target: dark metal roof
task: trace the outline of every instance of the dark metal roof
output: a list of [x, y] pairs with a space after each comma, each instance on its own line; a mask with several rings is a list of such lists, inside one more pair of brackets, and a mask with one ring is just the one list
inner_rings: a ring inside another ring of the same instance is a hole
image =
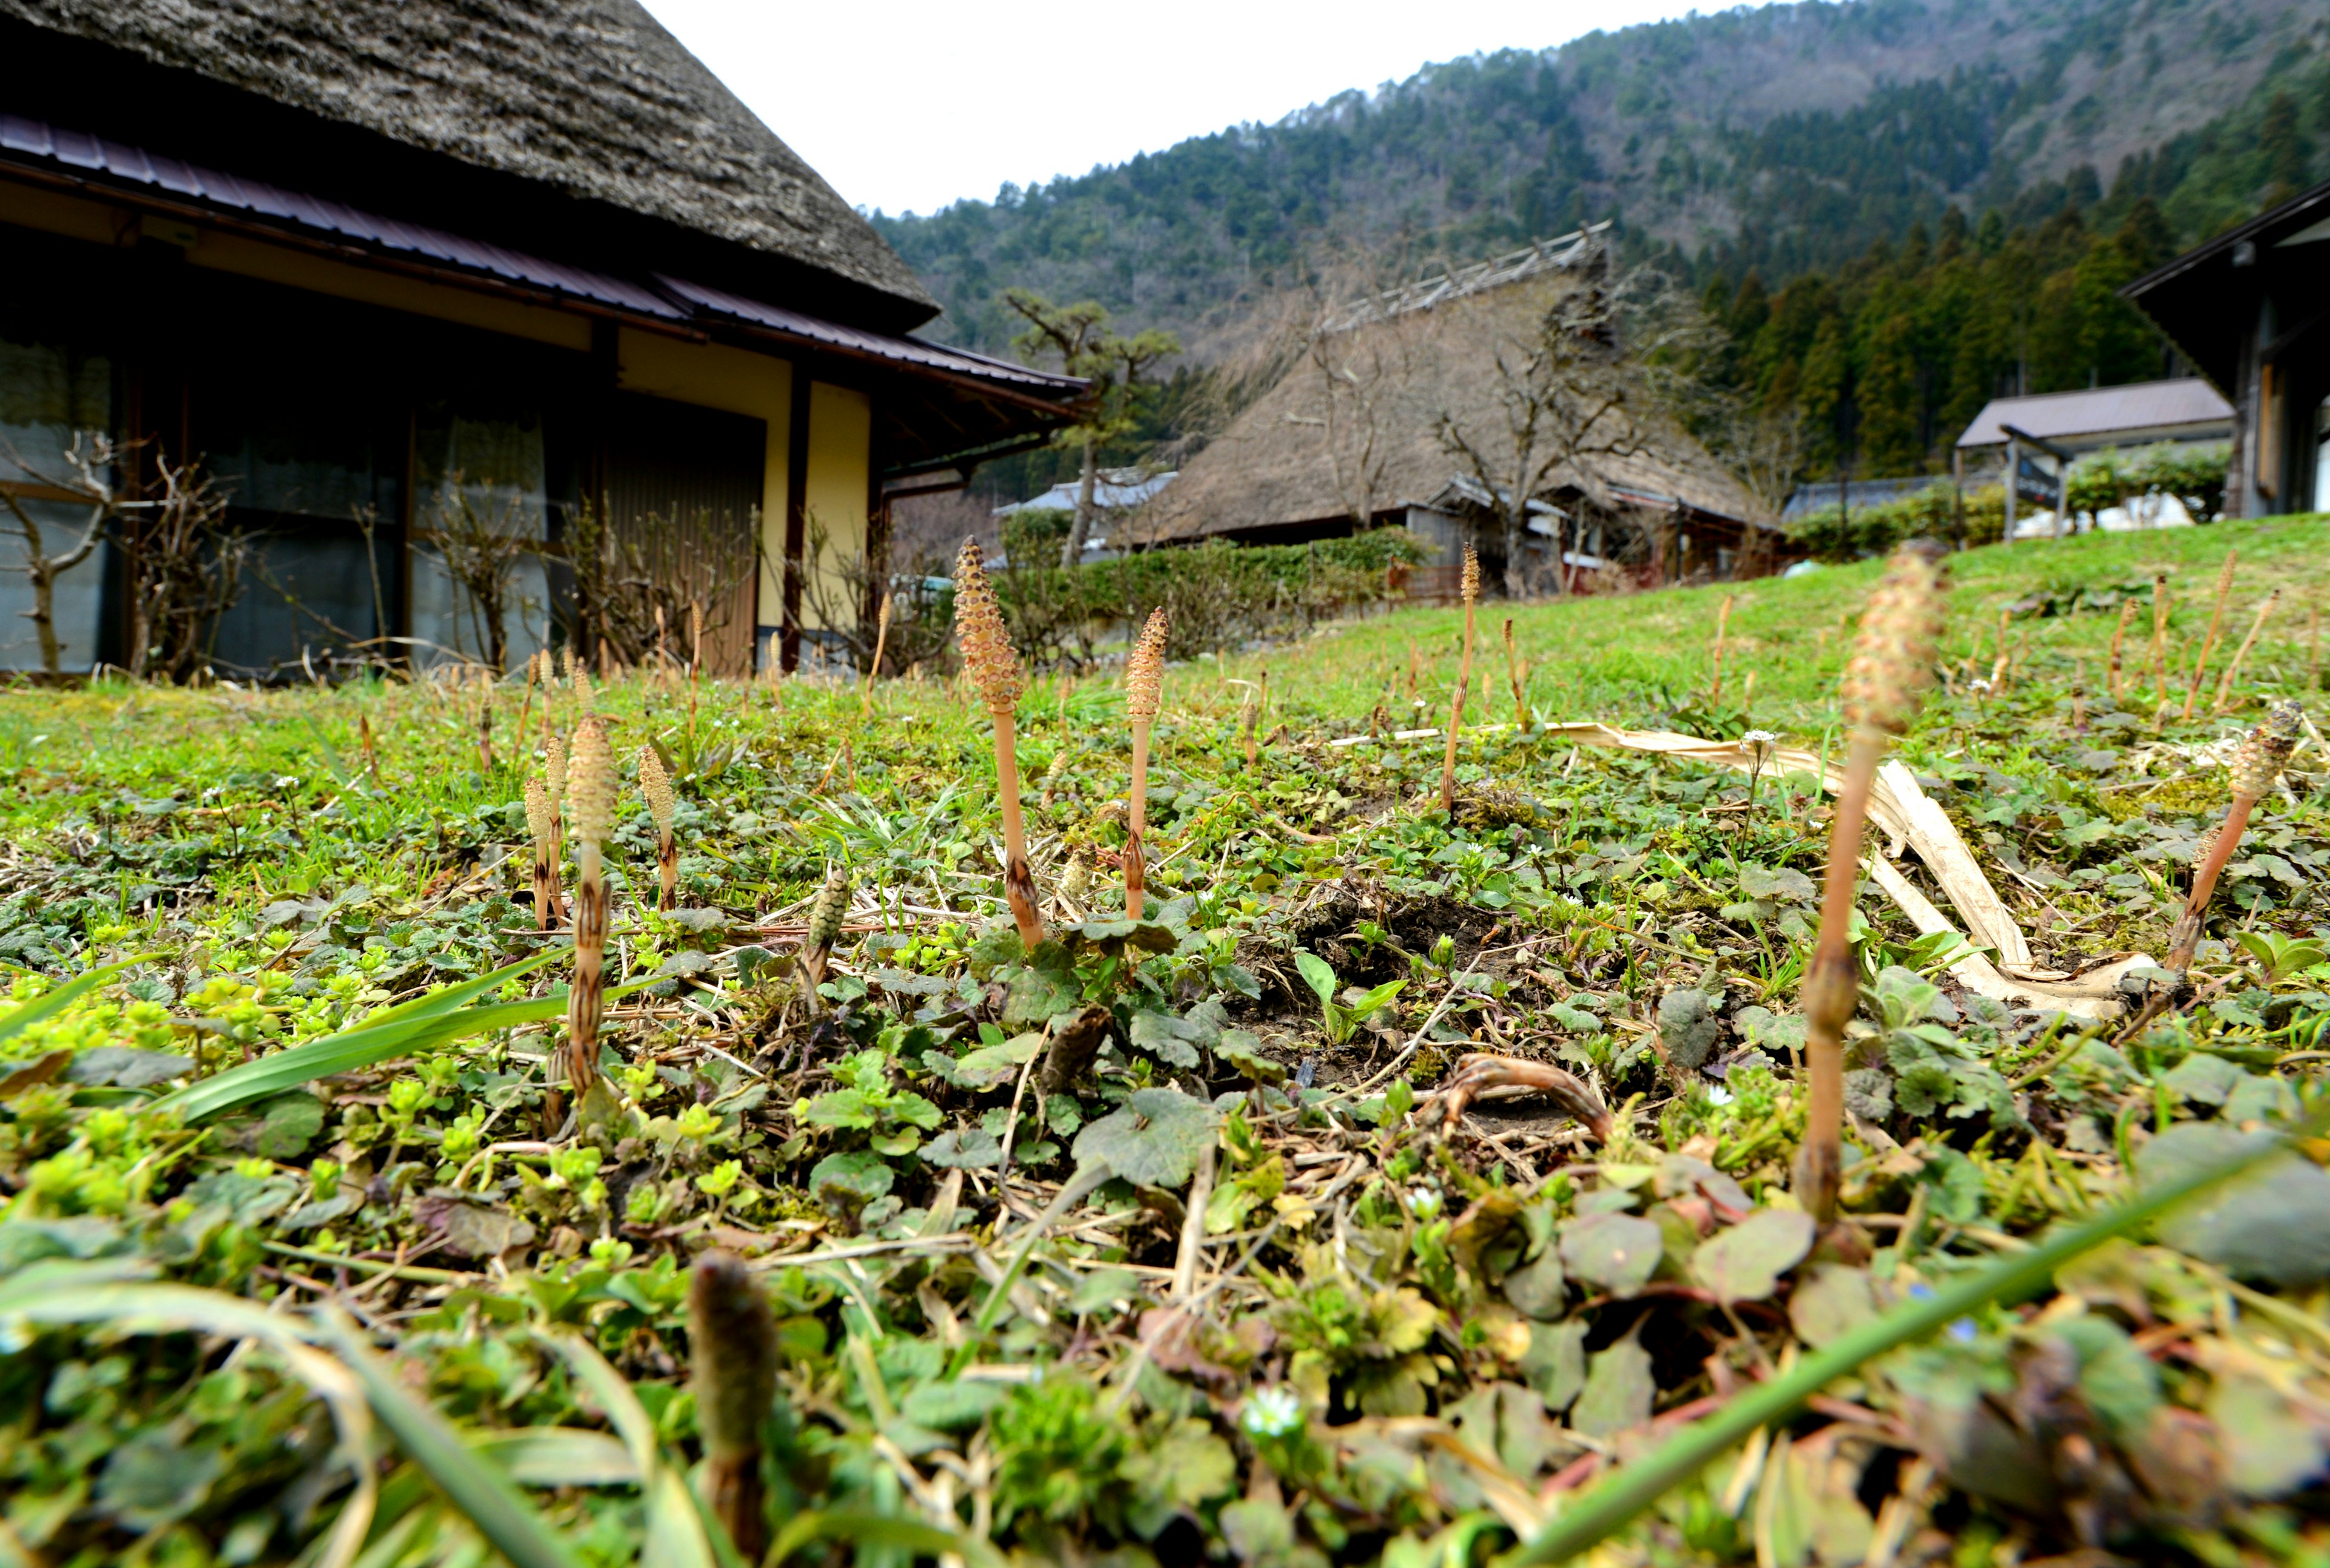
[[655, 280], [668, 292], [694, 308], [840, 349], [992, 381], [1014, 383], [1039, 392], [1075, 394], [1087, 385], [1079, 378], [1060, 375], [916, 338], [881, 334], [827, 320], [659, 273]]
[[433, 229], [376, 216], [339, 203], [214, 171], [117, 141], [14, 115], [0, 114], [0, 153], [10, 161], [50, 166], [109, 183], [126, 182], [202, 208], [243, 215], [272, 226], [287, 225], [384, 252], [485, 275], [576, 299], [677, 322], [688, 313], [643, 286]]
[[845, 356], [978, 384], [982, 391], [1054, 411], [1081, 396], [1087, 383], [922, 340], [852, 327], [662, 274], [643, 281], [570, 265], [431, 227], [399, 222], [327, 199], [223, 173], [118, 141], [18, 116], [0, 113], [0, 168], [12, 165], [196, 220], [230, 219], [243, 228], [327, 242], [336, 252], [359, 251], [380, 260], [517, 288], [652, 325], [701, 328], [731, 320]]
[[2176, 258], [2118, 290], [2147, 315], [2227, 398], [2237, 398], [2240, 343], [2257, 328], [2259, 298], [2275, 299], [2286, 325], [2311, 319], [2330, 293], [2330, 182], [2325, 182]]

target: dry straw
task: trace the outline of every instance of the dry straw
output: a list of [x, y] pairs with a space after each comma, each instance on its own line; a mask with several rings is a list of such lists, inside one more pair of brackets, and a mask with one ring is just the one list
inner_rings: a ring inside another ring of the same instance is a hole
[[1842, 677], [1842, 697], [1850, 743], [1845, 774], [1832, 821], [1820, 931], [1801, 991], [1806, 1022], [1807, 1124], [1795, 1174], [1796, 1193], [1803, 1208], [1824, 1226], [1834, 1219], [1841, 1173], [1843, 1108], [1842, 1036], [1857, 1007], [1860, 988], [1849, 936], [1868, 805], [1875, 771], [1890, 740], [1905, 731], [1932, 674], [1941, 616], [1941, 588], [1936, 565], [1926, 555], [1907, 548], [1895, 554], [1861, 620], [1859, 640]]
[[1481, 578], [1477, 555], [1471, 546], [1466, 546], [1461, 580], [1461, 592], [1464, 613], [1464, 628], [1459, 677], [1454, 695], [1444, 750], [1439, 803], [1444, 812], [1453, 813], [1455, 805], [1454, 764], [1472, 668], [1474, 642], [1476, 608], [1480, 594]]
[[976, 538], [965, 538], [956, 562], [954, 614], [963, 670], [992, 717], [999, 795], [1005, 843], [1004, 894], [1023, 944], [1031, 952], [1045, 937], [1028, 859], [1016, 756], [1016, 706], [1024, 686], [1022, 672]]
[[1126, 666], [1127, 709], [1132, 735], [1132, 755], [1128, 803], [1128, 835], [1122, 860], [1125, 880], [1127, 918], [1139, 919], [1141, 916], [1145, 888], [1145, 795], [1151, 729], [1160, 709], [1163, 670], [1170, 629], [1168, 612], [1160, 606], [1152, 610]]
[[574, 906], [575, 976], [570, 993], [568, 1038], [564, 1060], [566, 1080], [580, 1098], [597, 1082], [597, 1036], [603, 1012], [603, 958], [608, 928], [608, 896], [603, 876], [602, 845], [611, 834], [616, 806], [617, 770], [602, 719], [588, 715], [578, 724], [567, 774], [567, 812], [576, 837], [577, 886]]
[[637, 761], [639, 785], [657, 830], [659, 892], [658, 908], [668, 911], [677, 907], [677, 860], [674, 829], [677, 803], [673, 784], [661, 758], [652, 746], [641, 746]]

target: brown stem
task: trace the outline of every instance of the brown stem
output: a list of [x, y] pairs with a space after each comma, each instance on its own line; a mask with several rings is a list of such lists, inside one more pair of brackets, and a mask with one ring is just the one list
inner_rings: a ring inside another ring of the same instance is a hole
[[2192, 717], [2197, 696], [2208, 661], [2219, 641], [2222, 620], [2229, 596], [2237, 552], [2229, 551], [2220, 575], [2211, 621], [2189, 680], [2180, 719], [2188, 722]]
[[1132, 757], [1128, 805], [1128, 839], [1122, 856], [1126, 892], [1126, 918], [1138, 920], [1141, 917], [1145, 891], [1145, 799], [1151, 732], [1149, 721], [1135, 721], [1132, 727]]
[[2172, 933], [2172, 946], [2165, 968], [2180, 977], [2187, 973], [2197, 951], [2206, 911], [2221, 875], [2238, 847], [2258, 797], [2236, 794], [2231, 799], [2227, 814], [2206, 855], [2196, 868], [2186, 908]]
[[1712, 677], [1710, 698], [1710, 708], [1719, 707], [1723, 683], [1723, 672], [1729, 619], [1733, 607], [1734, 596], [1727, 594], [1720, 604], [1712, 657]]
[[557, 841], [554, 835], [549, 841], [535, 843], [532, 870], [532, 890], [539, 931], [554, 930], [563, 921], [564, 914], [558, 884], [558, 874], [554, 846]]
[[2168, 699], [2166, 668], [2166, 632], [2171, 603], [2164, 574], [2155, 574], [2153, 592], [2154, 630], [2146, 659], [2153, 670], [2157, 702], [2164, 707]]
[[2233, 686], [2266, 622], [2278, 603], [2279, 589], [2269, 592], [2259, 607], [2251, 625], [2221, 679], [2212, 711], [2221, 713], [2229, 707]]
[[2110, 643], [2108, 669], [2109, 691], [2116, 708], [2124, 700], [2126, 688], [2123, 679], [2123, 644], [2127, 626], [2137, 607], [2136, 602], [2131, 599], [2124, 602]]
[[720, 1522], [745, 1563], [759, 1563], [767, 1547], [767, 1515], [762, 1475], [762, 1427], [775, 1400], [779, 1354], [773, 1318], [761, 1286], [734, 1256], [715, 1248], [698, 1259], [691, 1273], [689, 1304], [690, 1373], [706, 1453], [706, 1506]]
[[678, 866], [675, 834], [666, 831], [658, 836], [658, 851], [659, 886], [658, 910], [667, 911], [676, 908]]
[[1814, 950], [1802, 985], [1801, 999], [1806, 1020], [1807, 1121], [1795, 1174], [1795, 1192], [1802, 1207], [1824, 1227], [1834, 1220], [1841, 1178], [1843, 1108], [1842, 1036], [1858, 1003], [1859, 984], [1851, 946], [1850, 927], [1860, 870], [1859, 859], [1872, 779], [1885, 744], [1880, 735], [1863, 731], [1853, 736], [1831, 826], [1821, 923]]
[[1522, 678], [1514, 633], [1512, 617], [1503, 619], [1502, 634], [1508, 658], [1509, 680], [1514, 705], [1516, 728], [1525, 733], [1529, 727], [1529, 717], [1525, 699]]
[[864, 717], [870, 717], [872, 713], [871, 693], [884, 658], [890, 622], [890, 603], [886, 596], [878, 621], [876, 644], [861, 694], [861, 710]]
[[575, 974], [570, 993], [568, 1037], [565, 1051], [565, 1077], [580, 1105], [597, 1078], [597, 1038], [603, 1010], [603, 958], [608, 923], [608, 899], [598, 845], [585, 842], [578, 851], [578, 883], [574, 903]]
[[492, 712], [489, 699], [481, 706], [478, 727], [478, 749], [481, 771], [489, 776], [494, 768], [492, 741]]
[[1036, 902], [1031, 870], [1028, 860], [1016, 756], [1016, 716], [1007, 712], [994, 715], [995, 753], [1006, 853], [1004, 895], [1025, 947], [1031, 952], [1045, 939], [1046, 933]]
[[1453, 813], [1455, 803], [1454, 772], [1459, 733], [1468, 690], [1473, 651], [1475, 611], [1469, 603], [1465, 607], [1464, 638], [1458, 680], [1453, 700], [1444, 754], [1440, 801], [1443, 811]]

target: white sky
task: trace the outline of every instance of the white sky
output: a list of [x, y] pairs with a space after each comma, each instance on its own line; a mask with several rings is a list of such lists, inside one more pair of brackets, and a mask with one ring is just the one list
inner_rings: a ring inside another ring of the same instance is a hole
[[1166, 5], [1065, 0], [776, 4], [769, 0], [646, 0], [649, 9], [854, 205], [926, 213], [961, 197], [991, 198], [1002, 183], [1037, 184], [1249, 120], [1268, 122], [1342, 90], [1407, 77], [1423, 65], [1497, 47], [1545, 48], [1593, 31], [1687, 14], [1682, 0], [1350, 0], [1339, 5], [1266, 0], [1170, 0]]

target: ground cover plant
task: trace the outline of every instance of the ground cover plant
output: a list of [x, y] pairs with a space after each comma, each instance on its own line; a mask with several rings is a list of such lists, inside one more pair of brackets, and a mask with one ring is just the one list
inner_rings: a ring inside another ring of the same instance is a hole
[[[2284, 520], [1962, 553], [1775, 581], [1515, 610], [1505, 699], [1456, 702], [1469, 606], [1328, 625], [1298, 643], [1179, 661], [1058, 678], [1030, 669], [984, 611], [962, 679], [718, 684], [671, 669], [263, 691], [114, 686], [0, 694], [0, 1561], [11, 1563], [1466, 1563], [1575, 1556], [1624, 1563], [2319, 1562], [2330, 1546], [2319, 1477], [2330, 1432], [2330, 1179], [2316, 1070], [2330, 1055], [2330, 769], [2316, 725], [2323, 524]], [[1865, 612], [1884, 572], [1940, 629]], [[1865, 795], [1864, 853], [1821, 889]], [[526, 716], [480, 748], [485, 707]]]

